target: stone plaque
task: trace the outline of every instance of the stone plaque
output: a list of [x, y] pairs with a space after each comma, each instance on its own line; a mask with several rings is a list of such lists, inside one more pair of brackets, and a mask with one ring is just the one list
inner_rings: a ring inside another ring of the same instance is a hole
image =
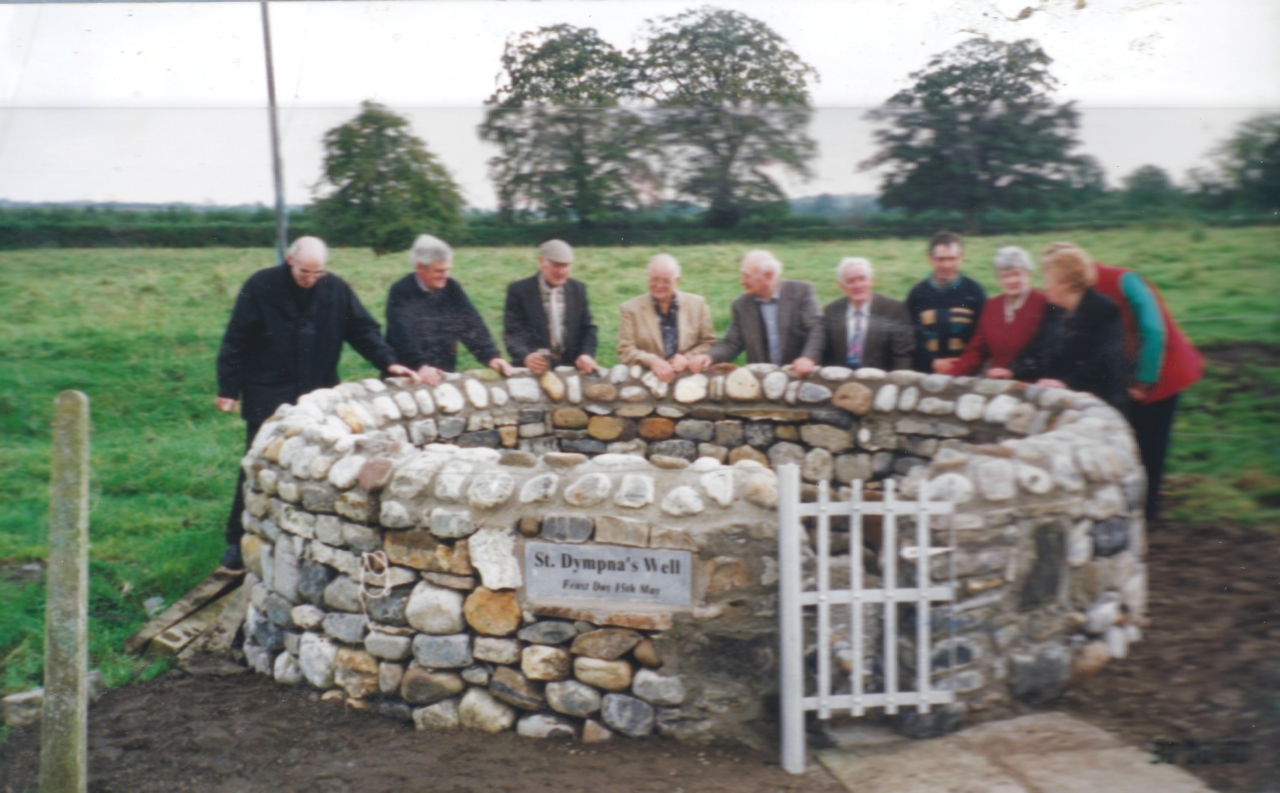
[[529, 541], [525, 547], [526, 597], [531, 600], [560, 599], [589, 599], [684, 606], [692, 603], [692, 557], [689, 551], [656, 550], [604, 545], [572, 545]]

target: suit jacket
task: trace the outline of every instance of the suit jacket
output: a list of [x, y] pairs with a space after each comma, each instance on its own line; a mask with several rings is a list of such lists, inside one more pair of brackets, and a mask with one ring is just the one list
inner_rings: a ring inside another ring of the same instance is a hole
[[[823, 347], [823, 330], [820, 313], [812, 284], [803, 281], [781, 280], [778, 293], [778, 320], [782, 365], [786, 365], [800, 357], [809, 357], [816, 361], [820, 360]], [[724, 338], [716, 342], [708, 352], [715, 362], [733, 361], [745, 348], [748, 363], [771, 363], [764, 322], [758, 304], [752, 295], [744, 294], [734, 300], [731, 307], [731, 324]]]
[[[651, 296], [647, 293], [621, 304], [617, 351], [619, 362], [626, 364], [640, 364], [649, 368], [656, 360], [664, 360], [664, 347], [659, 317]], [[706, 300], [699, 295], [677, 291], [676, 300], [678, 304], [677, 323], [678, 334], [677, 353], [689, 356], [706, 352], [716, 340]]]
[[[508, 285], [504, 311], [503, 342], [515, 365], [522, 366], [527, 355], [540, 349], [550, 349], [551, 344], [547, 317], [538, 283], [539, 275], [531, 276]], [[585, 284], [570, 278], [564, 285], [565, 309], [563, 351], [553, 365], [572, 365], [581, 354], [595, 356], [597, 344], [597, 328], [592, 319]]]
[[[888, 371], [911, 368], [915, 342], [914, 329], [904, 303], [873, 292], [869, 302], [867, 323], [864, 330], [864, 340], [861, 366], [878, 368]], [[821, 361], [822, 365], [847, 366], [848, 332], [847, 310], [849, 305], [848, 299], [843, 297], [828, 304], [823, 311], [825, 346]]]

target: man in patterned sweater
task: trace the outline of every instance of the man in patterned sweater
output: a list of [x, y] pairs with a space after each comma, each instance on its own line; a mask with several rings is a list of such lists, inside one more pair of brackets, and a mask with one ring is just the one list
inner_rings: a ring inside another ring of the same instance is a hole
[[964, 256], [961, 237], [948, 231], [940, 231], [930, 240], [929, 257], [934, 273], [913, 287], [906, 300], [907, 309], [915, 329], [916, 339], [914, 367], [917, 371], [932, 373], [934, 360], [959, 358], [975, 331], [978, 318], [986, 298], [985, 292], [980, 284], [959, 272]]

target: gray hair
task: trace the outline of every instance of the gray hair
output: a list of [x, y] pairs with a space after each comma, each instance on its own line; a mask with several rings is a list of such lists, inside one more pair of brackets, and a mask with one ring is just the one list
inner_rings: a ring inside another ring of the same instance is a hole
[[650, 276], [656, 268], [664, 265], [670, 267], [673, 273], [673, 277], [677, 279], [681, 277], [681, 269], [679, 263], [672, 255], [665, 253], [661, 253], [652, 257], [648, 262], [646, 266], [646, 276]]
[[326, 264], [329, 257], [329, 250], [327, 245], [322, 239], [309, 235], [297, 238], [287, 249], [286, 256], [291, 260], [302, 254], [308, 254], [319, 256]]
[[763, 273], [770, 273], [776, 275], [780, 275], [782, 271], [782, 264], [773, 254], [768, 251], [758, 249], [747, 252], [742, 261], [742, 270], [751, 267], [757, 268]]
[[855, 271], [863, 271], [868, 278], [874, 278], [874, 269], [871, 263], [868, 259], [860, 257], [844, 257], [837, 265], [835, 269], [837, 277], [838, 283], [843, 284], [846, 279], [846, 274], [850, 274]]
[[417, 237], [409, 253], [409, 257], [411, 266], [423, 265], [429, 266], [438, 261], [452, 261], [453, 251], [447, 243], [431, 235], [423, 234]]
[[1027, 251], [1017, 246], [1005, 246], [998, 250], [993, 260], [993, 267], [997, 272], [1017, 268], [1021, 268], [1030, 273], [1035, 271], [1036, 267], [1034, 261]]

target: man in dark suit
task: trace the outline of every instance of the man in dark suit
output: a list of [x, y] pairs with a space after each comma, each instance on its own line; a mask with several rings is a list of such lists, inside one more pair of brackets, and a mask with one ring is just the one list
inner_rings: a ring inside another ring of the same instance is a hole
[[915, 342], [913, 325], [903, 303], [873, 292], [874, 270], [867, 258], [845, 257], [836, 268], [838, 284], [846, 296], [827, 305], [822, 313], [826, 340], [823, 365], [878, 368], [888, 371], [911, 368]]
[[770, 252], [756, 249], [745, 256], [740, 269], [740, 283], [746, 293], [733, 300], [730, 326], [723, 339], [716, 342], [708, 352], [691, 359], [690, 370], [697, 372], [714, 363], [733, 361], [745, 348], [748, 363], [772, 363], [779, 366], [790, 366], [798, 376], [805, 377], [816, 368], [823, 346], [823, 329], [813, 286], [806, 282], [781, 279], [782, 265]]
[[537, 275], [511, 283], [508, 287], [504, 312], [503, 341], [514, 363], [525, 366], [537, 375], [557, 366], [572, 365], [584, 373], [596, 370], [597, 327], [592, 320], [585, 284], [569, 277], [574, 257], [572, 247], [560, 240], [550, 240], [540, 245]]
[[[383, 341], [379, 326], [347, 283], [337, 276], [326, 272], [328, 249], [321, 239], [304, 235], [290, 246], [283, 265], [259, 270], [245, 282], [238, 295], [217, 356], [217, 409], [233, 413], [239, 408], [247, 426], [246, 449], [264, 422], [283, 404], [296, 402], [300, 395], [339, 383], [337, 367], [344, 341], [384, 374], [397, 375], [419, 381], [418, 373], [398, 363], [396, 351]], [[225, 533], [227, 544], [221, 563], [232, 570], [244, 567], [239, 544], [243, 531], [241, 520], [245, 477], [242, 469]]]
[[438, 385], [444, 372], [453, 372], [456, 368], [457, 345], [460, 340], [477, 360], [504, 375], [510, 375], [511, 368], [498, 349], [487, 327], [460, 284], [450, 276], [453, 264], [453, 252], [449, 245], [434, 236], [423, 234], [416, 239], [409, 256], [414, 271], [393, 284], [389, 291], [386, 308], [387, 322], [387, 342], [394, 348], [401, 363], [417, 370], [424, 381], [433, 386]]

